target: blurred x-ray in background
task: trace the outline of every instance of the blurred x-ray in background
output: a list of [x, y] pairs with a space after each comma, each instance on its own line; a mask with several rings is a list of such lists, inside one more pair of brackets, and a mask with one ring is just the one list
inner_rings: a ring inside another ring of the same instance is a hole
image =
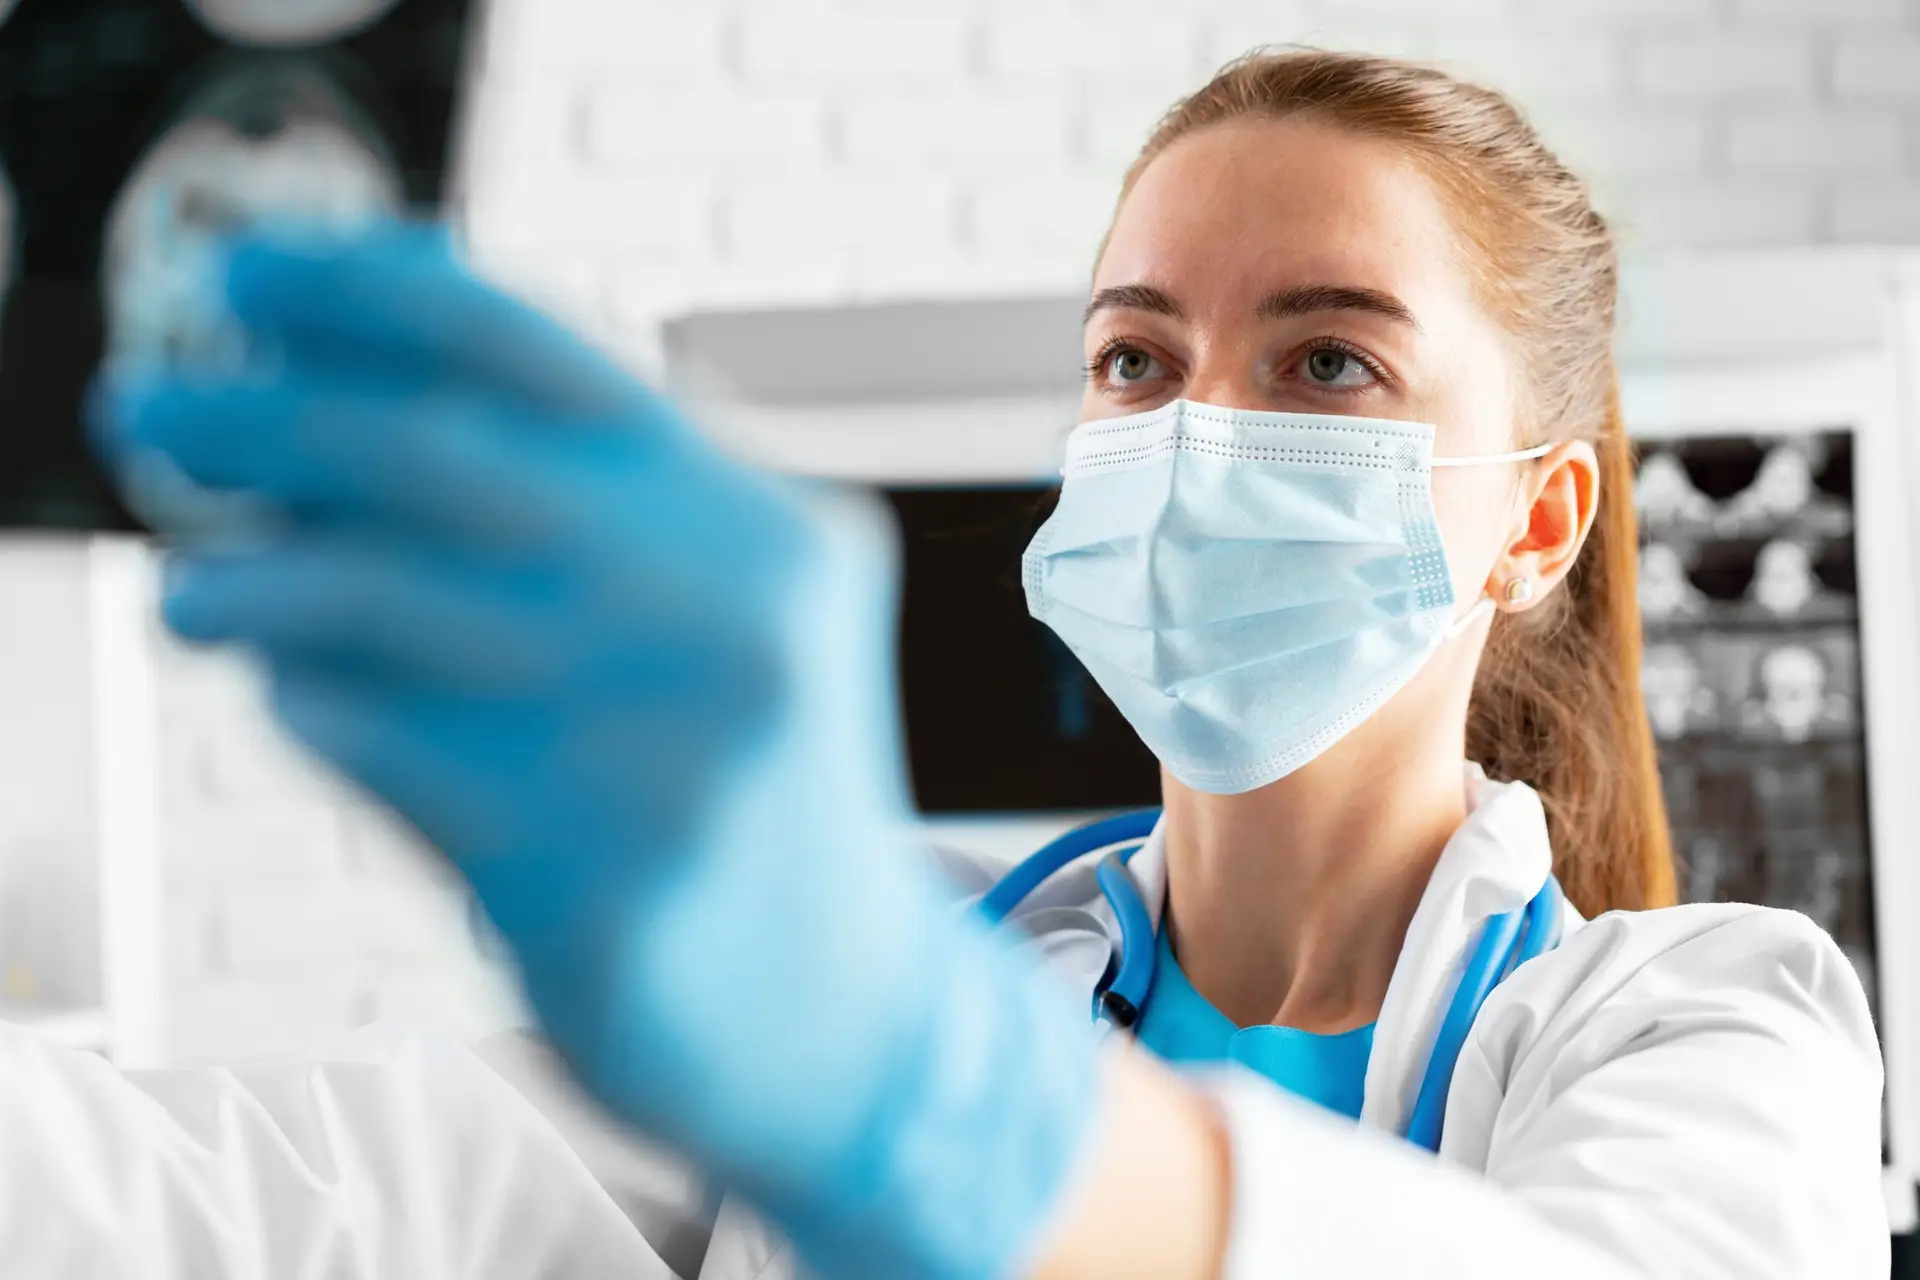
[[325, 227], [438, 204], [448, 164], [468, 0], [23, 0], [0, 23], [0, 164], [9, 176], [5, 317], [0, 329], [0, 526], [118, 528], [137, 525], [92, 464], [77, 424], [85, 383], [103, 352], [127, 361], [217, 357], [233, 337], [199, 292], [218, 235], [269, 218]]
[[[456, 177], [476, 260], [644, 370], [663, 369], [669, 319], [735, 384], [780, 401], [761, 443], [863, 477], [887, 493], [908, 539], [903, 682], [921, 803], [956, 826], [1006, 831], [1010, 853], [1067, 810], [1152, 802], [1156, 770], [1069, 656], [1025, 620], [1014, 559], [1045, 503], [1056, 447], [1076, 410], [1079, 302], [1122, 175], [1155, 117], [1224, 61], [1259, 43], [1299, 41], [1437, 59], [1513, 93], [1597, 189], [1630, 257], [1844, 253], [1846, 246], [1920, 245], [1920, 7], [1915, 0], [960, 0], [476, 0], [472, 94], [460, 95], [456, 0], [21, 0], [0, 26], [0, 277], [10, 283], [0, 355], [0, 565], [0, 1000], [85, 1009], [97, 997], [102, 952], [136, 957], [147, 974], [141, 1059], [208, 1062], [304, 1048], [374, 1016], [494, 1018], [458, 897], [387, 821], [301, 760], [267, 722], [245, 670], [169, 644], [145, 614], [151, 565], [126, 544], [28, 530], [130, 526], [87, 460], [72, 411], [104, 342], [156, 359], [221, 337], [167, 304], [213, 231], [270, 204], [328, 221], [429, 201]], [[1691, 894], [1759, 897], [1808, 909], [1871, 971], [1876, 949], [1865, 733], [1875, 727], [1858, 624], [1898, 585], [1871, 581], [1853, 511], [1862, 448], [1851, 421], [1811, 411], [1790, 430], [1648, 442], [1640, 487], [1648, 510], [1648, 685]], [[1727, 309], [1752, 325], [1751, 369], [1801, 360], [1825, 339], [1768, 345], [1776, 320], [1865, 343], [1852, 303], [1831, 311], [1800, 286]], [[123, 856], [129, 832], [148, 887], [98, 918], [97, 853]], [[921, 447], [956, 453], [932, 476]], [[471, 128], [447, 138], [460, 96]]]
[[1721, 436], [1650, 444], [1641, 456], [1635, 496], [1643, 540], [1639, 594], [1646, 632], [1643, 683], [1688, 900], [1759, 901], [1801, 910], [1836, 937], [1874, 995], [1874, 921], [1862, 688], [1858, 577], [1854, 552], [1854, 452], [1850, 431], [1832, 429], [1787, 436]]
[[94, 464], [80, 427], [84, 389], [102, 355], [128, 364], [239, 357], [235, 335], [203, 292], [218, 235], [268, 219], [321, 229], [411, 210], [435, 213], [449, 194], [468, 53], [470, 0], [20, 0], [0, 6], [0, 524], [0, 678], [0, 1017], [33, 1023], [132, 1063], [299, 1047], [312, 1035], [396, 1012], [395, 1002], [444, 1003], [446, 960], [472, 951], [461, 902], [385, 818], [316, 774], [263, 719], [248, 673], [233, 662], [187, 654], [161, 637], [151, 607], [154, 562], [140, 542], [91, 531], [127, 531], [160, 514], [172, 525], [209, 514], [208, 500], [167, 471], [139, 476], [130, 512]]

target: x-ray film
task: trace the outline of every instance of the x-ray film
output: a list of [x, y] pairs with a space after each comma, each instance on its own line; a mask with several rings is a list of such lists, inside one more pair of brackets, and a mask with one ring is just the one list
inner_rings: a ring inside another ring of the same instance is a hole
[[380, 132], [328, 78], [306, 65], [252, 67], [220, 81], [203, 101], [190, 103], [181, 118], [133, 170], [108, 214], [100, 279], [109, 352], [117, 359], [138, 361], [214, 355], [222, 337], [219, 316], [196, 314], [202, 282], [224, 234], [264, 218], [294, 219], [320, 227], [345, 228], [372, 215], [402, 213], [405, 200], [402, 178]]
[[396, 7], [396, 0], [186, 0], [189, 8], [215, 33], [236, 43], [265, 46], [295, 46], [347, 37], [367, 27]]
[[1853, 436], [1847, 429], [1811, 427], [1805, 432], [1774, 436], [1720, 433], [1646, 443], [1634, 492], [1643, 535], [1639, 597], [1646, 633], [1641, 675], [1687, 899], [1758, 901], [1802, 911], [1835, 937], [1877, 1000], [1873, 898], [1859, 629], [1860, 591], [1853, 544]]
[[86, 388], [101, 359], [130, 363], [241, 358], [240, 338], [204, 286], [223, 235], [263, 223], [339, 230], [373, 217], [436, 211], [447, 199], [470, 18], [480, 0], [0, 0], [0, 497], [0, 525], [126, 528], [194, 522], [204, 501], [161, 475], [133, 474], [125, 506], [87, 449], [81, 417]]

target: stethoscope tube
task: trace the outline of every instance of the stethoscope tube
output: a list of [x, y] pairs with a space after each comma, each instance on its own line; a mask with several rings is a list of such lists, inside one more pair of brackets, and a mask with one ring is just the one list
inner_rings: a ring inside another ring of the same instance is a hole
[[1126, 1030], [1134, 1024], [1151, 990], [1157, 958], [1153, 920], [1124, 865], [1151, 834], [1161, 815], [1158, 809], [1126, 812], [1078, 827], [1054, 839], [1006, 873], [981, 900], [976, 909], [989, 924], [997, 925], [1049, 878], [1072, 863], [1091, 854], [1111, 850], [1096, 869], [1096, 881], [1116, 917], [1120, 934], [1117, 962], [1111, 962], [1094, 995], [1093, 1017]]
[[[1122, 939], [1118, 971], [1098, 996], [1100, 1011], [1115, 1025], [1124, 1030], [1133, 1027], [1152, 987], [1158, 954], [1153, 921], [1120, 855], [1108, 854], [1096, 869], [1096, 880], [1116, 914]], [[1128, 850], [1128, 859], [1135, 850]]]
[[[1157, 809], [1119, 814], [1069, 831], [1015, 866], [984, 895], [976, 909], [991, 924], [997, 925], [1053, 875], [1081, 857], [1107, 850], [1095, 871], [1096, 882], [1114, 912], [1120, 936], [1117, 951], [1095, 992], [1093, 1017], [1125, 1030], [1135, 1025], [1152, 987], [1157, 954], [1154, 923], [1126, 863], [1151, 833], [1161, 817]], [[1564, 898], [1556, 878], [1550, 874], [1541, 888], [1523, 907], [1488, 918], [1457, 983], [1433, 1045], [1404, 1137], [1428, 1151], [1438, 1151], [1453, 1073], [1468, 1034], [1491, 992], [1520, 965], [1558, 945]]]
[[1562, 897], [1556, 878], [1549, 875], [1542, 888], [1523, 908], [1489, 918], [1462, 973], [1437, 1035], [1405, 1135], [1415, 1145], [1438, 1152], [1454, 1069], [1475, 1020], [1494, 988], [1521, 964], [1557, 944]]
[[1005, 874], [980, 901], [976, 909], [991, 924], [1001, 924], [1006, 916], [1055, 873], [1085, 855], [1120, 844], [1144, 842], [1159, 820], [1160, 810], [1141, 810], [1127, 812], [1078, 827], [1051, 841]]

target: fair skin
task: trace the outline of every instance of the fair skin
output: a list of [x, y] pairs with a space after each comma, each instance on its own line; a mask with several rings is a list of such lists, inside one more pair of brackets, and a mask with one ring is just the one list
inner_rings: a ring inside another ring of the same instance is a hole
[[[1436, 424], [1436, 457], [1501, 453], [1527, 442], [1525, 375], [1512, 338], [1476, 287], [1474, 252], [1437, 185], [1401, 149], [1321, 122], [1298, 118], [1222, 124], [1182, 138], [1153, 160], [1119, 210], [1096, 274], [1084, 342], [1090, 368], [1082, 419], [1138, 413], [1180, 398], [1249, 409], [1386, 418]], [[1469, 694], [1489, 626], [1482, 620], [1445, 645], [1397, 695], [1323, 755], [1273, 784], [1237, 796], [1200, 793], [1164, 775], [1171, 937], [1182, 966], [1200, 993], [1240, 1025], [1274, 1023], [1330, 1034], [1377, 1020], [1408, 927], [1441, 850], [1467, 814], [1462, 775]], [[1057, 1222], [1038, 1275], [1215, 1276], [1226, 1240], [1231, 1173], [1224, 1135], [1203, 1099], [1143, 1053], [1118, 1042], [1110, 1055], [1102, 1134]], [[1431, 486], [1461, 613], [1485, 592], [1506, 612], [1538, 607], [1569, 573], [1594, 517], [1600, 471], [1591, 445], [1571, 440], [1533, 463], [1437, 470]], [[1534, 585], [1530, 602], [1508, 602], [1506, 584], [1523, 577]]]

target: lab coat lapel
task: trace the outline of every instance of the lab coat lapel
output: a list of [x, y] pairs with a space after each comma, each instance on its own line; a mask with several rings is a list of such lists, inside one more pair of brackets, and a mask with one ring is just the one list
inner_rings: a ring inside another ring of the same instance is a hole
[[1397, 1134], [1403, 1132], [1415, 1104], [1438, 1027], [1447, 1010], [1470, 948], [1487, 917], [1521, 907], [1539, 890], [1550, 870], [1551, 856], [1544, 811], [1536, 794], [1525, 784], [1490, 782], [1476, 766], [1467, 766], [1469, 816], [1444, 848], [1410, 925], [1377, 1022], [1366, 1080], [1361, 1125]]

